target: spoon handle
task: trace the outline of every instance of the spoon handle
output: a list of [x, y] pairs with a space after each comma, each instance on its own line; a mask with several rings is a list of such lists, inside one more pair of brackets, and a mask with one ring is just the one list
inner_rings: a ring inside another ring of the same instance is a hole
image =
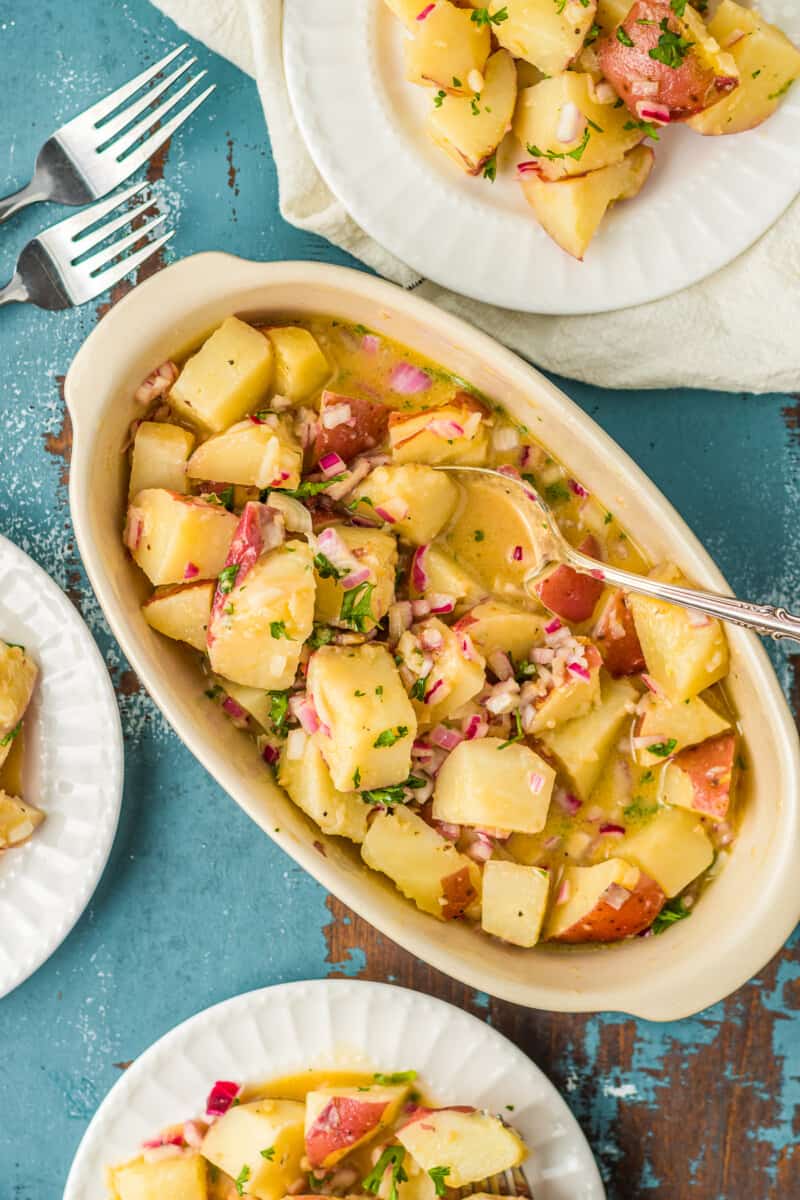
[[568, 557], [570, 564], [582, 573], [590, 574], [624, 590], [694, 610], [770, 637], [777, 641], [787, 639], [800, 642], [800, 616], [794, 615], [784, 608], [750, 603], [731, 597], [658, 581], [631, 573], [597, 561], [570, 547]]

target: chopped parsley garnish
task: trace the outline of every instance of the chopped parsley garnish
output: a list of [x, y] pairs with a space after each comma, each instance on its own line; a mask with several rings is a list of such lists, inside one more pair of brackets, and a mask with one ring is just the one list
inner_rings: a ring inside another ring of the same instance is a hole
[[660, 137], [658, 131], [658, 127], [656, 123], [652, 121], [631, 119], [624, 124], [623, 129], [627, 131], [638, 129], [642, 131], [645, 137], [648, 137], [655, 141], [659, 141]]
[[272, 638], [277, 640], [281, 638], [292, 640], [286, 629], [285, 622], [278, 620], [270, 622], [270, 630]]
[[371, 1172], [362, 1179], [362, 1188], [371, 1193], [377, 1195], [381, 1186], [386, 1170], [391, 1169], [391, 1181], [387, 1200], [398, 1200], [398, 1183], [406, 1182], [408, 1177], [403, 1165], [406, 1150], [401, 1146], [389, 1146], [383, 1152]]
[[238, 1196], [244, 1196], [244, 1187], [250, 1177], [250, 1167], [246, 1164], [242, 1166], [242, 1167], [234, 1183]]
[[286, 731], [285, 726], [288, 715], [288, 710], [289, 694], [288, 690], [281, 691], [277, 690], [268, 692], [270, 699], [270, 711], [269, 716], [276, 733], [284, 737]]
[[589, 126], [595, 131], [599, 133], [603, 133], [604, 132], [603, 128], [587, 117], [586, 119]]
[[460, 88], [462, 87], [462, 81], [457, 77], [453, 75], [452, 80], [453, 87]]
[[677, 741], [674, 737], [664, 742], [655, 743], [647, 747], [648, 752], [657, 756], [665, 758], [671, 756], [677, 745]]
[[633, 47], [634, 43], [627, 31], [620, 25], [616, 31], [616, 37], [619, 42], [628, 47]]
[[591, 131], [587, 125], [580, 143], [573, 150], [564, 152], [557, 152], [549, 149], [544, 151], [535, 145], [531, 144], [527, 144], [527, 151], [533, 157], [543, 157], [551, 161], [569, 158], [578, 161], [581, 159], [588, 144], [591, 135]]
[[382, 731], [373, 743], [373, 748], [380, 748], [391, 747], [408, 734], [408, 727], [404, 725], [399, 725], [394, 729], [390, 728]]
[[476, 542], [482, 542], [485, 538], [485, 534], [483, 530], [478, 529], [475, 530], [473, 535]]
[[610, 524], [613, 520], [613, 516], [610, 512], [606, 512], [604, 519], [604, 525]]
[[367, 327], [360, 323], [353, 326], [355, 332], [361, 335], [367, 335], [368, 331]]
[[687, 918], [691, 915], [691, 909], [685, 907], [681, 897], [677, 897], [667, 902], [655, 919], [652, 925], [653, 933], [657, 935], [662, 933], [673, 924]]
[[657, 44], [648, 51], [649, 57], [662, 63], [672, 69], [678, 69], [683, 63], [684, 59], [694, 44], [669, 28], [668, 18], [663, 18], [659, 26], [662, 31]]
[[239, 564], [231, 564], [223, 568], [218, 577], [218, 589], [223, 594], [228, 594], [233, 590], [239, 570]]
[[222, 694], [223, 690], [220, 685], [214, 685], [203, 693], [208, 699], [213, 700], [217, 699]]
[[480, 109], [478, 103], [480, 99], [481, 93], [477, 93], [471, 98], [470, 105], [472, 115], [476, 116], [480, 114]]
[[425, 678], [419, 677], [414, 683], [410, 691], [410, 698], [415, 699], [420, 701], [424, 701], [426, 689], [426, 683]]
[[651, 769], [647, 769], [640, 777], [640, 783], [646, 783], [650, 782], [655, 778]]
[[681, 19], [684, 15], [688, 0], [670, 0], [670, 5], [674, 13]]
[[372, 618], [372, 594], [375, 589], [375, 585], [366, 581], [356, 587], [344, 592], [340, 613], [340, 620], [358, 632], [365, 632], [367, 619]]
[[333, 484], [341, 481], [346, 477], [344, 472], [325, 480], [315, 481], [310, 480], [302, 481], [296, 489], [280, 489], [272, 488], [264, 489], [261, 494], [261, 501], [266, 503], [270, 491], [276, 491], [286, 496], [298, 499], [313, 497], [324, 491]]
[[588, 33], [585, 40], [585, 45], [590, 45], [596, 41], [600, 34], [601, 30], [599, 24], [593, 24]]
[[497, 168], [496, 157], [496, 152], [484, 163], [483, 177], [488, 179], [493, 183], [496, 179]]
[[229, 485], [219, 493], [219, 500], [224, 507], [230, 511], [232, 511], [234, 506], [234, 489], [233, 485]]
[[519, 741], [525, 736], [521, 721], [520, 713], [518, 709], [514, 711], [514, 718], [516, 730], [515, 734], [510, 738], [499, 745], [497, 750], [502, 750]]
[[318, 649], [320, 646], [328, 644], [333, 640], [334, 632], [329, 626], [321, 625], [315, 625], [307, 641], [307, 643], [311, 649]]
[[384, 689], [383, 685], [378, 685], [375, 689], [375, 694], [380, 697], [384, 696], [383, 695]]
[[571, 498], [571, 494], [565, 483], [558, 481], [548, 485], [544, 488], [544, 494], [546, 501], [550, 504], [567, 501]]
[[434, 1184], [435, 1192], [438, 1197], [442, 1197], [446, 1196], [447, 1188], [444, 1178], [452, 1172], [449, 1166], [436, 1166], [428, 1170], [429, 1175]]
[[6, 646], [9, 648], [15, 648], [20, 649], [25, 654], [25, 646], [22, 644], [10, 642], [5, 642]]
[[275, 1149], [274, 1145], [269, 1147], [261, 1150], [260, 1153], [261, 1157], [269, 1161], [273, 1161], [275, 1153]]
[[524, 682], [537, 677], [539, 672], [536, 664], [527, 660], [523, 660], [516, 666], [515, 677], [518, 682]]
[[17, 737], [21, 730], [22, 726], [22, 721], [20, 720], [15, 727], [8, 732], [0, 741], [0, 747], [6, 747]]
[[360, 767], [356, 767], [353, 776], [353, 785], [356, 790], [360, 787], [361, 780], [361, 776]]
[[319, 552], [314, 556], [313, 563], [321, 579], [332, 578], [337, 581], [344, 577], [347, 573], [346, 571], [336, 567], [324, 553]]
[[652, 815], [658, 811], [658, 804], [652, 804], [650, 805], [645, 802], [644, 798], [640, 796], [636, 796], [631, 803], [623, 809], [623, 814], [626, 818], [631, 819], [645, 818]]
[[768, 95], [769, 100], [777, 99], [786, 94], [795, 81], [795, 78], [790, 78], [776, 91]]
[[471, 20], [478, 25], [481, 26], [492, 24], [496, 26], [502, 23], [508, 19], [508, 14], [507, 7], [504, 6], [495, 13], [490, 15], [487, 7], [478, 8], [473, 11], [471, 16]]
[[406, 798], [404, 794], [405, 789], [417, 790], [426, 787], [426, 780], [410, 775], [407, 780], [402, 783], [381, 788], [366, 790], [361, 792], [362, 799], [367, 803], [389, 807], [398, 804], [406, 803]]
[[440, 108], [446, 98], [447, 94], [444, 90], [439, 90], [434, 98], [434, 105], [436, 108]]
[[379, 1073], [375, 1073], [373, 1076], [374, 1081], [380, 1085], [387, 1086], [398, 1085], [404, 1083], [409, 1083], [415, 1080], [417, 1076], [417, 1071], [412, 1069], [407, 1071], [395, 1072], [387, 1074]]

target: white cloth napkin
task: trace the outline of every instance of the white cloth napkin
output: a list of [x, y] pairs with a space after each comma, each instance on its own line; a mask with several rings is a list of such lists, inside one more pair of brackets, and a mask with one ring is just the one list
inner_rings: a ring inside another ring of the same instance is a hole
[[[753, 393], [788, 392], [800, 388], [800, 203], [798, 199], [780, 221], [752, 248], [714, 276], [674, 296], [618, 313], [566, 317], [520, 314], [466, 299], [426, 281], [419, 285], [419, 294], [478, 325], [540, 367], [572, 378], [612, 388], [694, 387]], [[291, 224], [325, 237], [388, 278], [408, 288], [418, 282], [416, 274], [363, 232], [328, 188], [316, 168], [294, 118], [284, 77], [281, 47], [282, 0], [153, 0], [157, 7], [188, 32], [257, 80], [278, 174], [281, 215]]]

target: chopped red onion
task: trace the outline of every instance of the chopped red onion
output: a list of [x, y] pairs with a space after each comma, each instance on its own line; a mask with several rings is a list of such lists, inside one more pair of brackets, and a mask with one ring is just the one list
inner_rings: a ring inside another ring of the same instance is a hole
[[333, 451], [322, 456], [319, 461], [320, 470], [326, 480], [347, 470], [346, 464], [342, 458]]
[[417, 599], [411, 602], [412, 612], [415, 619], [422, 619], [430, 614], [430, 605], [428, 601], [424, 599]]
[[735, 89], [739, 83], [739, 79], [735, 76], [717, 76], [714, 81], [715, 87], [717, 91], [725, 92], [729, 92]]
[[489, 655], [487, 661], [491, 669], [499, 681], [505, 681], [514, 677], [514, 670], [512, 662], [507, 653], [500, 650], [495, 650]]
[[575, 815], [582, 806], [582, 802], [574, 795], [558, 789], [554, 794], [554, 799], [557, 805], [565, 812], [569, 815]]
[[407, 503], [398, 498], [390, 498], [386, 503], [380, 506], [376, 505], [374, 511], [380, 518], [390, 524], [394, 524], [405, 519], [409, 513], [409, 507]]
[[367, 581], [370, 577], [370, 568], [365, 566], [350, 572], [340, 580], [343, 591], [349, 591], [359, 586]]
[[555, 650], [550, 647], [534, 647], [530, 653], [530, 657], [533, 662], [540, 665], [544, 665], [552, 663], [555, 656]]
[[422, 629], [419, 636], [421, 644], [425, 649], [434, 653], [442, 647], [444, 640], [442, 633], [436, 628], [430, 627]]
[[515, 562], [521, 562], [523, 559], [523, 547], [520, 545], [515, 545], [510, 552], [510, 561]]
[[463, 437], [465, 433], [464, 427], [458, 422], [450, 418], [434, 418], [427, 423], [427, 430], [437, 436], [446, 440], [452, 440], [458, 438]]
[[562, 837], [555, 835], [553, 835], [546, 838], [542, 844], [545, 850], [554, 850], [562, 843]]
[[437, 831], [444, 838], [449, 841], [454, 842], [458, 841], [461, 835], [461, 826], [455, 823], [435, 821], [434, 826]]
[[538, 158], [521, 162], [517, 164], [517, 170], [519, 174], [523, 176], [529, 174], [542, 175], [542, 168]]
[[361, 348], [367, 353], [372, 354], [376, 353], [380, 345], [380, 340], [377, 336], [370, 334], [365, 334], [362, 339]]
[[418, 21], [421, 21], [425, 19], [435, 7], [435, 3], [430, 3], [419, 13], [417, 15], [415, 19]]
[[179, 369], [174, 362], [167, 360], [158, 367], [149, 375], [145, 379], [135, 392], [134, 398], [137, 403], [146, 406], [169, 390], [178, 377]]
[[274, 746], [273, 746], [268, 743], [264, 745], [262, 752], [262, 759], [269, 765], [275, 765], [278, 761], [280, 757], [280, 751]]
[[241, 1090], [241, 1084], [229, 1081], [216, 1081], [213, 1086], [206, 1100], [206, 1115], [220, 1116], [226, 1113]]
[[546, 781], [544, 775], [538, 772], [530, 772], [528, 778], [529, 788], [534, 795], [538, 795], [543, 790]]
[[559, 905], [565, 903], [569, 900], [570, 894], [570, 885], [569, 880], [563, 880], [559, 887], [555, 900], [555, 904]]
[[572, 101], [569, 101], [562, 106], [559, 116], [556, 132], [556, 140], [562, 144], [568, 144], [580, 138], [587, 124], [586, 117]]
[[459, 648], [462, 655], [467, 661], [477, 661], [478, 657], [475, 650], [471, 637], [466, 633], [462, 633], [459, 639]]
[[576, 496], [584, 498], [588, 497], [589, 493], [579, 482], [573, 479], [568, 479], [568, 485], [570, 489]]
[[663, 690], [657, 682], [648, 674], [642, 673], [641, 678], [646, 687], [654, 694], [658, 696], [663, 696]]
[[447, 751], [451, 751], [465, 739], [460, 732], [439, 724], [428, 735], [432, 743], [436, 746]]
[[612, 883], [606, 889], [601, 898], [606, 903], [612, 908], [617, 911], [621, 909], [629, 899], [631, 895], [629, 890], [616, 883]]
[[587, 681], [591, 680], [591, 675], [589, 669], [585, 666], [575, 661], [567, 663], [567, 669], [580, 678]]
[[598, 831], [600, 835], [611, 836], [624, 836], [626, 831], [624, 826], [613, 823], [605, 823], [600, 825]]
[[285, 527], [288, 531], [310, 534], [313, 527], [312, 518], [308, 509], [296, 498], [284, 495], [276, 490], [269, 493], [269, 506], [281, 514], [283, 518]]
[[547, 634], [553, 634], [562, 628], [562, 623], [559, 618], [555, 617], [544, 627], [544, 632]]
[[462, 731], [464, 735], [464, 740], [472, 740], [486, 736], [488, 732], [488, 723], [481, 719], [478, 714], [473, 714], [462, 721]]
[[[440, 677], [426, 693], [424, 697], [424, 703], [431, 703], [434, 696], [444, 685], [444, 681]], [[433, 740], [432, 735], [431, 736], [431, 740]]]
[[231, 717], [234, 723], [243, 728], [248, 722], [248, 715], [245, 709], [231, 696], [226, 696], [221, 706], [226, 713]]
[[473, 860], [480, 863], [488, 861], [492, 856], [494, 848], [492, 842], [485, 842], [478, 838], [465, 849], [465, 854]]
[[635, 106], [637, 115], [641, 120], [652, 121], [660, 125], [666, 125], [671, 123], [671, 114], [669, 106], [652, 101], [639, 100]]
[[428, 598], [431, 613], [436, 614], [447, 614], [453, 612], [455, 608], [456, 597], [445, 593], [432, 593]]
[[199, 573], [199, 568], [194, 562], [187, 562], [183, 578], [186, 580], [190, 580], [196, 577]]
[[319, 551], [324, 554], [337, 569], [350, 572], [358, 568], [358, 564], [340, 535], [333, 526], [328, 526], [320, 534], [317, 540], [317, 546]]
[[136, 550], [140, 543], [144, 526], [144, 510], [131, 507], [128, 510], [124, 534], [124, 543], [132, 552]]
[[390, 385], [393, 391], [405, 395], [416, 394], [428, 390], [431, 383], [430, 376], [423, 370], [409, 363], [401, 362], [394, 367], [390, 377]]
[[428, 577], [425, 567], [425, 557], [429, 546], [426, 544], [418, 547], [414, 552], [411, 564], [411, 577], [413, 586], [417, 592], [424, 592], [428, 585]]
[[144, 1149], [142, 1156], [143, 1160], [147, 1163], [155, 1163], [165, 1159], [179, 1157], [183, 1154], [182, 1146], [171, 1143], [166, 1143], [154, 1148]]

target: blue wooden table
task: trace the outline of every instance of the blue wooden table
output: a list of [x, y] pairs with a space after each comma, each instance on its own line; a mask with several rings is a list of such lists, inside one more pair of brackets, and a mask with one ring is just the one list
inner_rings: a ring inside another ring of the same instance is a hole
[[[0, 530], [35, 558], [73, 598], [101, 646], [118, 692], [126, 739], [126, 784], [122, 820], [109, 866], [88, 911], [62, 947], [36, 975], [0, 1004], [0, 1200], [57, 1200], [85, 1125], [126, 1064], [175, 1023], [216, 1001], [264, 984], [327, 975], [385, 978], [434, 992], [478, 1013], [517, 1040], [559, 1085], [588, 1134], [613, 1198], [755, 1200], [800, 1197], [800, 941], [797, 937], [767, 970], [724, 1004], [679, 1025], [654, 1026], [617, 1016], [582, 1018], [527, 1012], [473, 993], [409, 958], [344, 910], [264, 837], [197, 765], [164, 722], [119, 653], [83, 574], [71, 531], [67, 502], [70, 434], [59, 384], [76, 349], [110, 302], [102, 303], [59, 315], [21, 307], [0, 312], [0, 472]], [[688, 520], [741, 594], [784, 604], [798, 599], [800, 399], [691, 392], [619, 393], [558, 381], [650, 474]], [[27, 179], [36, 150], [53, 127], [184, 39], [146, 0], [0, 1], [0, 181], [8, 192]], [[275, 173], [254, 83], [228, 64], [196, 48], [219, 90], [149, 172], [161, 209], [178, 228], [167, 258], [217, 247], [252, 258], [350, 261], [327, 244], [284, 225], [277, 212]], [[25, 239], [65, 212], [53, 206], [30, 209], [0, 230], [0, 257], [7, 276]], [[776, 651], [775, 662], [788, 697], [800, 708], [800, 655]]]

